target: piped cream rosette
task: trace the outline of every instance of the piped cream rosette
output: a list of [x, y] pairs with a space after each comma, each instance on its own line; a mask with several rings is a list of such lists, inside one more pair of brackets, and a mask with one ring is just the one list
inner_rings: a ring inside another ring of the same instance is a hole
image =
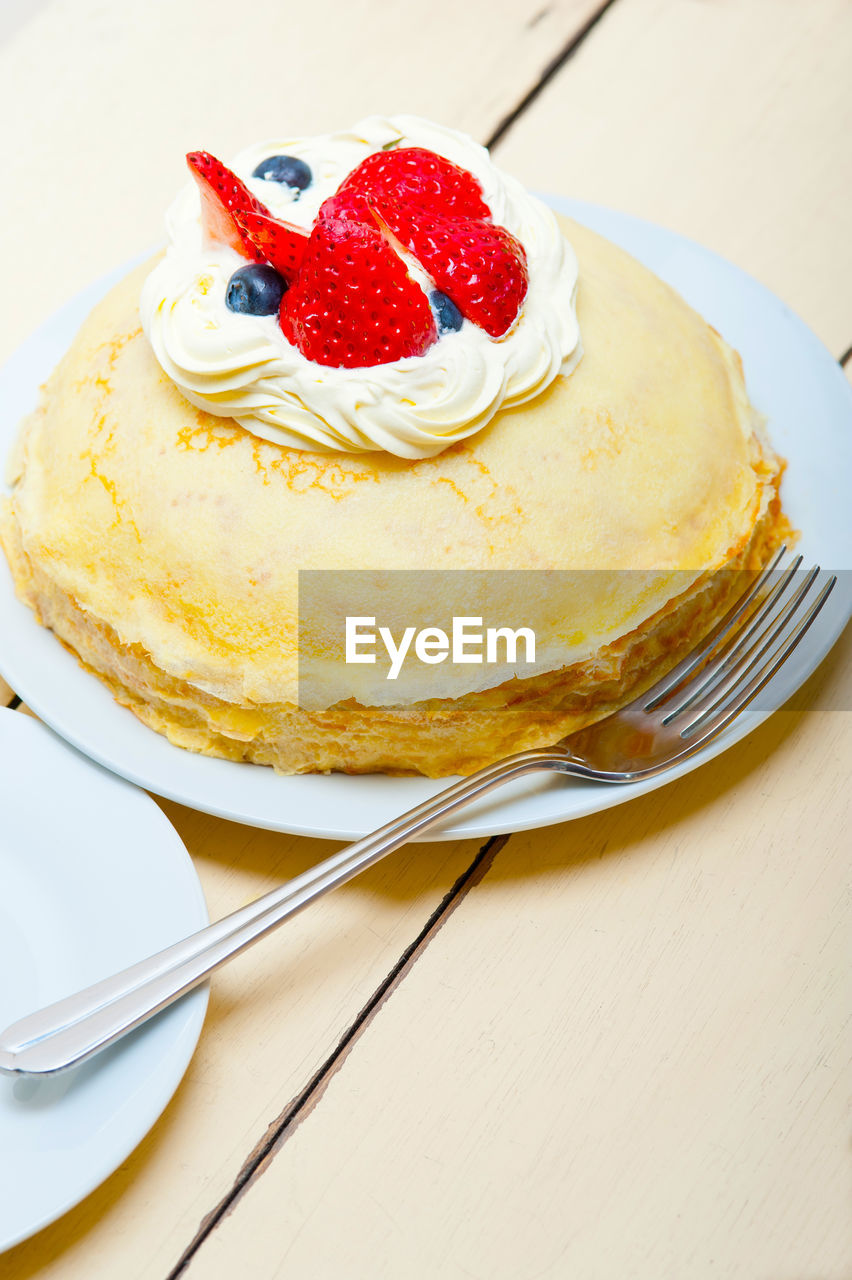
[[[482, 429], [499, 410], [529, 401], [576, 364], [582, 354], [575, 305], [578, 271], [576, 257], [549, 209], [491, 163], [487, 152], [465, 135], [412, 116], [372, 117], [363, 120], [350, 131], [308, 138], [275, 138], [248, 148], [237, 157], [233, 169], [274, 215], [309, 229], [322, 203], [360, 162], [389, 143], [424, 147], [442, 155], [476, 175], [494, 220], [519, 238], [527, 254], [530, 286], [517, 321], [505, 336], [495, 340], [467, 319], [458, 331], [443, 335], [424, 356], [356, 369], [325, 367], [305, 358], [283, 335], [276, 317], [235, 314], [224, 303], [229, 277], [245, 261], [227, 245], [208, 247], [203, 243], [198, 189], [189, 181], [166, 216], [170, 247], [144, 284], [141, 300], [142, 323], [162, 368], [192, 404], [218, 416], [236, 419], [248, 431], [288, 448], [326, 452], [383, 451], [409, 459], [430, 457]], [[283, 185], [250, 177], [262, 159], [282, 152], [305, 159], [314, 174], [312, 185], [300, 194]]]

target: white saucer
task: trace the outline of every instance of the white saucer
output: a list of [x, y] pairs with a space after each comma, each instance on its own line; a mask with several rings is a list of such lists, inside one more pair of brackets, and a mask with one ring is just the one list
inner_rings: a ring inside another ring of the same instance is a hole
[[[142, 792], [95, 765], [25, 714], [1, 709], [0, 726], [0, 1027], [133, 962], [208, 923], [207, 910], [194, 868], [178, 836], [155, 803]], [[207, 1004], [207, 990], [204, 986], [86, 1065], [47, 1079], [0, 1077], [0, 1251], [26, 1238], [81, 1200], [121, 1164], [158, 1118], [180, 1082], [199, 1037]]]
[[[773, 444], [789, 463], [783, 486], [785, 509], [802, 536], [798, 546], [807, 561], [832, 570], [852, 570], [852, 534], [846, 497], [852, 484], [852, 390], [834, 359], [810, 331], [779, 299], [736, 267], [683, 237], [621, 213], [550, 196], [550, 204], [619, 243], [668, 281], [742, 353], [752, 401], [768, 416]], [[153, 792], [226, 818], [276, 830], [341, 839], [357, 838], [441, 789], [447, 782], [415, 778], [324, 776], [282, 777], [265, 768], [198, 756], [175, 747], [139, 723], [42, 628], [14, 595], [5, 561], [0, 567], [0, 670], [15, 690], [45, 721], [94, 759]], [[523, 782], [500, 792], [423, 838], [476, 837], [552, 824], [620, 803], [694, 768], [749, 732], [792, 694], [820, 662], [843, 629], [852, 608], [852, 573], [845, 573], [807, 639], [759, 699], [711, 747], [662, 779], [621, 788], [555, 779]], [[126, 265], [79, 296], [29, 340], [0, 374], [0, 457], [11, 447], [19, 419], [34, 406], [38, 387], [67, 348], [77, 327], [97, 300], [132, 264]]]

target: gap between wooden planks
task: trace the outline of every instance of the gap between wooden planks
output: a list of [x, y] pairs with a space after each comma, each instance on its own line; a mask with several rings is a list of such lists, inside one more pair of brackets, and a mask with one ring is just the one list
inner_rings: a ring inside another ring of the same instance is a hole
[[744, 742], [663, 791], [555, 831], [514, 835], [449, 919], [296, 1126], [292, 1124], [181, 1274], [182, 1280], [220, 1280], [233, 1275], [354, 1280], [595, 1276], [636, 1280], [797, 1275], [841, 1280], [849, 1273], [845, 1081], [849, 1057], [844, 975], [848, 955], [847, 784], [852, 732], [849, 637], [811, 682], [807, 712], [781, 711]]
[[852, 346], [852, 238], [848, 234], [848, 214], [852, 197], [852, 95], [849, 91], [849, 67], [852, 63], [852, 6], [845, 0], [739, 0], [720, 4], [699, 0], [627, 0], [607, 12], [561, 74], [553, 78], [498, 144], [498, 162], [534, 188], [610, 205], [674, 229], [720, 253], [769, 286], [807, 322], [837, 358]]
[[[55, 0], [0, 52], [0, 108], [28, 124], [0, 140], [9, 198], [4, 214], [9, 242], [39, 242], [39, 255], [7, 265], [6, 285], [20, 305], [0, 315], [0, 353], [11, 350], [21, 336], [99, 274], [159, 239], [162, 214], [184, 177], [182, 153], [202, 145], [228, 156], [256, 136], [340, 128], [372, 111], [407, 110], [441, 119], [486, 140], [602, 8], [600, 0], [561, 0], [545, 3], [434, 0], [424, 21], [423, 8], [321, 0], [300, 8], [296, 25], [278, 0], [252, 0], [235, 24], [233, 4], [212, 0], [201, 11], [196, 0], [154, 0], [144, 7], [106, 6], [99, 0]], [[162, 1280], [275, 1120], [303, 1092], [460, 875], [470, 868], [479, 846], [470, 841], [413, 847], [334, 897], [217, 977], [201, 1043], [184, 1082], [158, 1125], [111, 1178], [65, 1218], [3, 1257], [3, 1278], [121, 1276], [123, 1280]], [[213, 917], [223, 914], [326, 855], [329, 845], [249, 830], [163, 804], [196, 861]], [[278, 35], [287, 63], [280, 75], [258, 75], [258, 53], [267, 65]], [[42, 199], [46, 173], [62, 201]]]
[[[646, 83], [653, 112], [668, 99], [670, 125], [686, 137], [686, 151], [716, 143], [718, 164], [732, 166], [735, 184], [748, 178], [757, 152], [759, 180], [783, 181], [783, 163], [799, 172], [810, 163], [811, 188], [790, 191], [785, 211], [790, 221], [779, 217], [771, 183], [762, 188], [764, 206], [752, 199], [752, 222], [737, 204], [724, 231], [730, 240], [726, 248], [719, 235], [719, 207], [730, 203], [730, 183], [704, 195], [714, 214], [704, 237], [745, 265], [765, 240], [765, 220], [771, 212], [776, 219], [761, 273], [786, 296], [800, 288], [800, 307], [839, 353], [845, 351], [852, 328], [848, 290], [838, 287], [837, 270], [849, 273], [845, 236], [837, 224], [837, 205], [824, 217], [823, 191], [841, 188], [848, 175], [843, 111], [839, 111], [837, 66], [842, 67], [850, 30], [840, 6], [829, 4], [795, 23], [773, 47], [774, 17], [766, 3], [732, 7], [638, 3], [614, 8], [595, 26], [595, 39], [581, 46], [564, 79], [556, 73], [530, 101], [517, 129], [500, 130], [499, 159], [510, 169], [513, 146], [521, 168], [535, 160], [541, 163], [540, 187], [548, 176], [553, 190], [572, 190], [565, 180], [578, 139], [566, 101], [573, 85], [587, 111], [604, 96], [614, 184], [623, 173], [623, 141], [648, 125], [648, 116], [636, 108], [638, 83]], [[217, 1275], [227, 1256], [254, 1237], [259, 1221], [255, 1211], [241, 1209], [223, 1224], [225, 1246], [214, 1234], [189, 1270], [189, 1275]], [[676, 224], [677, 201], [666, 197], [677, 188], [665, 176], [672, 160], [667, 147], [630, 154], [626, 168], [639, 164], [651, 170], [636, 191], [658, 193], [666, 202], [659, 220]], [[687, 169], [683, 176], [688, 193], [680, 208], [686, 215], [678, 228], [694, 236], [704, 211], [694, 201], [695, 189], [716, 175]], [[721, 84], [712, 74], [733, 37], [742, 40], [735, 50], [737, 67], [754, 64], [756, 75]], [[699, 127], [694, 102], [682, 113], [683, 85], [692, 86], [696, 71], [704, 75], [705, 110]], [[749, 92], [754, 100], [768, 96], [779, 115], [762, 138], [763, 123], [748, 112]], [[821, 234], [803, 239], [796, 259], [783, 237], [802, 222]], [[828, 61], [835, 73], [822, 95], [809, 93], [808, 79]], [[803, 104], [807, 90], [807, 110], [796, 128], [784, 114], [784, 92], [789, 93], [788, 112]], [[255, 1258], [273, 1274], [275, 1256], [259, 1245]], [[573, 173], [608, 172], [589, 152], [590, 165], [577, 165]], [[839, 50], [827, 59], [822, 52], [837, 27]], [[811, 145], [822, 126], [827, 126], [822, 150]], [[330, 1157], [330, 1148], [320, 1139], [317, 1158]], [[712, 119], [716, 137], [701, 130]], [[640, 48], [632, 60], [624, 51]], [[281, 1190], [281, 1176], [273, 1184]]]
[[[57, 1262], [55, 1274], [65, 1276], [75, 1274], [110, 1274], [110, 1267], [116, 1268], [126, 1264], [128, 1240], [132, 1240], [135, 1274], [157, 1275], [159, 1280], [164, 1272], [163, 1260], [170, 1257], [172, 1261], [177, 1253], [176, 1242], [180, 1240], [179, 1248], [189, 1240], [188, 1221], [192, 1211], [197, 1207], [199, 1215], [202, 1207], [209, 1209], [216, 1201], [217, 1189], [226, 1180], [220, 1176], [225, 1170], [221, 1167], [214, 1170], [211, 1178], [207, 1180], [209, 1169], [203, 1167], [200, 1158], [202, 1149], [191, 1144], [199, 1138], [199, 1132], [190, 1123], [171, 1130], [171, 1142], [165, 1142], [162, 1151], [168, 1150], [168, 1159], [151, 1162], [150, 1148], [145, 1157], [138, 1160], [131, 1156], [126, 1175], [121, 1184], [110, 1189], [104, 1188], [106, 1195], [98, 1197], [94, 1216], [78, 1211], [64, 1225], [60, 1223], [47, 1234], [52, 1238], [44, 1243], [41, 1253], [35, 1248], [30, 1251], [30, 1263], [22, 1253], [20, 1265], [25, 1269], [12, 1274], [36, 1274], [56, 1256]], [[731, 12], [731, 6], [662, 5], [638, 7], [634, 0], [620, 0], [613, 10], [604, 17], [592, 33], [592, 38], [577, 50], [577, 58], [564, 63], [561, 72], [553, 75], [542, 93], [528, 105], [524, 114], [506, 134], [498, 152], [498, 159], [508, 167], [521, 171], [522, 167], [511, 159], [510, 145], [523, 148], [523, 135], [518, 132], [531, 111], [543, 108], [549, 94], [555, 93], [560, 85], [570, 85], [571, 81], [563, 78], [568, 75], [573, 77], [583, 58], [605, 37], [609, 41], [613, 35], [613, 27], [607, 25], [626, 20], [640, 11], [653, 21], [656, 32], [666, 36], [665, 26], [678, 13], [678, 22], [687, 11], [694, 16], [701, 16], [702, 8], [706, 14], [722, 14], [721, 20], [726, 22], [725, 11]], [[578, 171], [575, 167], [568, 173], [562, 163], [561, 140], [566, 139], [573, 145], [572, 136], [576, 121], [567, 108], [570, 104], [560, 88], [559, 96], [552, 100], [555, 105], [551, 115], [544, 114], [538, 117], [538, 124], [546, 129], [544, 135], [535, 143], [537, 155], [541, 156], [545, 145], [550, 145], [555, 158], [549, 170], [553, 180], [548, 185], [554, 189], [584, 196], [594, 196], [595, 162], [603, 163], [604, 158], [618, 160], [618, 147], [624, 143], [623, 135], [619, 144], [617, 126], [621, 129], [621, 121], [614, 115], [608, 119], [602, 133], [598, 132], [594, 152], [589, 152], [590, 163], [580, 170], [580, 187], [576, 175]], [[188, 1107], [203, 1107], [205, 1116], [216, 1117], [212, 1122], [222, 1126], [218, 1147], [212, 1142], [203, 1147], [204, 1158], [216, 1157], [216, 1150], [220, 1152], [228, 1140], [225, 1134], [226, 1126], [231, 1123], [231, 1118], [224, 1114], [220, 1104], [229, 1083], [212, 1068], [209, 1059], [201, 1064], [201, 1075], [196, 1074], [192, 1083], [191, 1100], [184, 1097], [185, 1090], [175, 1105], [184, 1108], [184, 1116]], [[501, 113], [490, 116], [490, 125], [485, 118], [481, 95], [472, 94], [469, 101], [459, 105], [457, 119], [461, 125], [482, 136], [486, 126], [494, 131], [498, 124], [506, 118], [506, 106], [502, 106]], [[138, 248], [140, 237], [128, 223], [141, 216], [142, 201], [139, 206], [123, 210], [124, 222], [120, 225], [121, 237], [107, 227], [107, 243], [104, 253], [116, 252], [113, 261]], [[209, 874], [205, 881], [219, 885], [223, 906], [230, 900], [236, 906], [234, 898], [246, 891], [249, 897], [255, 889], [248, 876], [243, 881], [237, 875], [233, 879], [218, 875], [223, 867], [207, 868]], [[196, 847], [204, 842], [215, 843], [213, 831], [174, 808], [175, 822], [196, 837]], [[747, 268], [754, 270], [747, 258], [755, 239], [747, 217], [744, 226], [734, 229], [742, 238], [730, 254]], [[230, 1047], [227, 1041], [226, 1026], [220, 1021], [208, 1031], [217, 1041], [210, 1047], [221, 1060], [220, 1065], [229, 1060]], [[146, 152], [150, 134], [141, 139], [143, 155], [140, 159], [143, 172], [155, 172], [155, 180], [166, 186], [158, 165], [159, 159]], [[743, 9], [753, 14], [760, 12], [767, 51], [771, 54], [771, 23], [765, 6], [743, 5]], [[233, 1172], [250, 1148], [250, 1142], [244, 1141], [240, 1149], [236, 1143], [228, 1152], [224, 1165]], [[342, 80], [338, 79], [325, 98], [324, 109], [328, 107], [327, 114], [331, 114], [329, 102], [336, 112], [345, 98], [345, 92], [341, 88]], [[121, 42], [124, 29], [119, 23], [119, 38], [115, 38], [107, 32], [105, 37], [108, 57], [118, 48], [120, 65], [122, 52], [127, 54]], [[274, 859], [257, 858], [253, 870], [270, 879], [275, 877], [272, 868]], [[63, 17], [86, 17], [88, 10], [83, 14], [83, 6], [61, 5], [58, 9], [60, 24]], [[509, 61], [524, 68], [529, 45], [519, 42], [520, 54], [513, 50], [511, 58], [504, 59], [507, 66]], [[190, 6], [176, 6], [176, 36], [178, 44], [187, 34], [180, 24]], [[231, 110], [226, 120], [223, 114], [216, 122], [216, 129], [227, 131], [236, 128], [235, 121], [238, 117]], [[487, 69], [495, 85], [499, 79], [494, 73], [494, 65], [486, 58], [480, 60], [477, 72], [483, 70], [482, 84]], [[682, 177], [691, 181], [690, 193], [685, 199], [683, 207], [687, 212], [695, 187], [695, 175], [687, 168]], [[813, 45], [805, 38], [803, 56], [808, 66], [814, 65]], [[619, 94], [620, 82], [611, 83], [605, 79], [598, 82], [607, 96], [612, 91]], [[784, 121], [783, 110], [771, 133], [773, 139], [789, 125], [789, 121]], [[443, 99], [447, 105], [432, 113], [447, 119], [448, 111], [457, 109], [451, 99]], [[414, 87], [414, 97], [430, 86], [427, 77], [423, 77]], [[550, 9], [547, 16], [532, 29], [541, 32], [554, 17]], [[250, 860], [254, 838], [246, 835], [246, 846], [243, 852]], [[637, 211], [627, 198], [609, 201]], [[645, 160], [652, 164], [655, 158], [653, 146], [647, 146]], [[75, 210], [73, 190], [71, 191], [71, 217], [80, 217], [80, 210]], [[608, 131], [613, 134], [609, 150], [596, 144], [606, 143]], [[106, 146], [109, 139], [98, 137], [94, 142], [95, 147]], [[850, 334], [847, 329], [842, 346], [835, 346], [835, 351], [849, 345]], [[818, 7], [814, 26], [820, 27], [820, 15], [827, 11]], [[174, 180], [179, 180], [176, 170], [168, 179], [170, 194]], [[765, 87], [766, 78], [772, 74], [771, 65], [757, 88]], [[414, 63], [415, 72], [419, 72], [423, 65], [418, 57]], [[257, 1027], [247, 1022], [242, 1028], [250, 1033]], [[405, 68], [405, 74], [410, 77], [413, 71], [410, 60]], [[541, 65], [551, 65], [553, 44], [550, 53]], [[271, 1050], [272, 1040], [268, 1038], [263, 1047], [267, 1053]], [[624, 94], [621, 100], [625, 110], [629, 104], [628, 94]], [[451, 58], [456, 56], [450, 47], [444, 51], [444, 56]], [[167, 59], [172, 56], [171, 47], [166, 44], [164, 51]], [[816, 112], [822, 110], [820, 96], [816, 95]], [[96, 1225], [93, 1218], [104, 1214], [104, 1220]], [[231, 104], [218, 100], [223, 112], [226, 106], [230, 109]], [[761, 41], [754, 39], [750, 48], [759, 48]], [[618, 168], [616, 163], [608, 172], [617, 176]], [[827, 134], [829, 149], [833, 135], [830, 129]], [[658, 160], [658, 175], [666, 166]], [[776, 160], [780, 153], [780, 147], [776, 146], [774, 153]], [[501, 82], [501, 88], [507, 84], [508, 73]], [[747, 15], [743, 22], [748, 29], [750, 19]], [[211, 105], [214, 112], [219, 109], [215, 100]], [[234, 841], [244, 837], [229, 833]], [[688, 52], [691, 47], [687, 41], [682, 47]], [[157, 1238], [157, 1229], [162, 1224], [163, 1232]], [[481, 116], [480, 123], [474, 119], [478, 110]], [[686, 226], [679, 226], [692, 234], [697, 234]], [[87, 279], [81, 268], [81, 283]], [[468, 865], [470, 858], [469, 853], [462, 865]], [[383, 91], [383, 85], [379, 76], [378, 88]], [[658, 119], [657, 127], [662, 129], [663, 121]], [[262, 1133], [262, 1126], [258, 1124], [255, 1131]], [[663, 38], [662, 47], [671, 48]], [[237, 146], [242, 139], [235, 139], [232, 145]], [[118, 243], [122, 236], [128, 245]], [[88, 217], [89, 205], [82, 212]], [[429, 111], [429, 107], [417, 106], [421, 110]], [[431, 91], [435, 88], [436, 82], [433, 77]], [[166, 1213], [170, 1214], [168, 1222], [164, 1221]], [[202, 829], [207, 832], [203, 838], [200, 834]], [[55, 1271], [52, 1266], [44, 1274]], [[261, 841], [268, 854], [270, 849]], [[753, 22], [753, 30], [757, 30], [757, 23]], [[90, 250], [84, 244], [84, 254]], [[75, 110], [80, 111], [79, 105], [75, 103]], [[627, 47], [623, 39], [620, 47]], [[424, 53], [432, 53], [431, 46]], [[731, 155], [739, 157], [735, 149]], [[329, 124], [340, 122], [329, 119]], [[81, 51], [83, 61], [87, 55]], [[27, 1250], [30, 1246], [22, 1246], [22, 1250]], [[648, 116], [643, 119], [648, 126]], [[662, 221], [672, 221], [663, 216]], [[564, 45], [554, 46], [563, 50]], [[518, 83], [523, 77], [518, 74]], [[537, 15], [531, 13], [530, 20]], [[268, 1107], [266, 1115], [273, 1109]], [[249, 1071], [254, 1086], [254, 1079]]]
[[17, 275], [16, 307], [0, 309], [0, 359], [67, 300], [109, 270], [163, 240], [163, 215], [186, 177], [184, 153], [207, 148], [226, 160], [255, 139], [339, 131], [367, 114], [407, 112], [436, 119], [486, 140], [610, 0], [431, 0], [426, 7], [375, 0], [316, 0], [298, 5], [272, 0], [248, 0], [238, 21], [232, 0], [154, 0], [138, 6], [112, 6], [101, 0], [53, 0], [0, 48], [0, 117], [22, 122], [0, 138], [7, 244], [38, 244], [26, 270], [21, 262], [7, 261], [3, 279], [8, 291]]

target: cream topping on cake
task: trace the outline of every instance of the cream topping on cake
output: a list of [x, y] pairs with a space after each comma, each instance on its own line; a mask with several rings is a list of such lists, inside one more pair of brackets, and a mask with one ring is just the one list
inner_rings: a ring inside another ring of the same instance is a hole
[[[576, 366], [582, 352], [576, 314], [577, 260], [550, 210], [492, 163], [486, 150], [464, 135], [413, 116], [373, 117], [361, 121], [349, 131], [307, 138], [277, 138], [253, 145], [237, 156], [232, 168], [275, 216], [309, 229], [323, 202], [364, 158], [393, 142], [430, 149], [476, 175], [494, 220], [520, 239], [528, 257], [529, 287], [519, 318], [506, 335], [496, 340], [467, 319], [458, 331], [444, 334], [424, 355], [361, 368], [328, 368], [304, 357], [283, 335], [276, 316], [237, 315], [224, 302], [230, 275], [246, 261], [229, 245], [206, 245], [202, 233], [198, 188], [189, 182], [166, 215], [170, 246], [143, 286], [140, 305], [143, 326], [161, 366], [190, 402], [212, 414], [236, 419], [247, 431], [287, 447], [315, 451], [385, 451], [404, 458], [427, 458], [480, 430], [500, 409], [527, 402]], [[313, 181], [304, 192], [249, 176], [262, 159], [279, 153], [300, 157], [312, 167]]]

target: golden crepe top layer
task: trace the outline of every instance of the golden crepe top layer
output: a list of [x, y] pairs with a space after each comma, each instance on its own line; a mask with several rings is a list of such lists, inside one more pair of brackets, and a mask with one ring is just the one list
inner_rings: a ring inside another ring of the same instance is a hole
[[[130, 276], [93, 313], [48, 385], [20, 449], [13, 508], [25, 554], [85, 611], [111, 625], [124, 645], [140, 647], [162, 671], [233, 703], [297, 701], [298, 569], [607, 569], [656, 571], [640, 589], [636, 574], [624, 574], [621, 596], [592, 586], [573, 611], [570, 632], [551, 602], [539, 642], [552, 670], [628, 632], [684, 588], [683, 570], [696, 577], [722, 566], [746, 545], [772, 494], [778, 470], [747, 400], [739, 361], [714, 331], [669, 288], [619, 249], [578, 225], [564, 224], [581, 263], [578, 309], [585, 354], [576, 371], [524, 406], [501, 412], [483, 432], [432, 458], [411, 463], [385, 454], [331, 455], [286, 450], [192, 407], [161, 372], [139, 327], [137, 300], [146, 268]], [[454, 695], [500, 682], [486, 667], [423, 670], [424, 685], [391, 686], [393, 702]], [[344, 668], [338, 694], [358, 696], [362, 667]]]

